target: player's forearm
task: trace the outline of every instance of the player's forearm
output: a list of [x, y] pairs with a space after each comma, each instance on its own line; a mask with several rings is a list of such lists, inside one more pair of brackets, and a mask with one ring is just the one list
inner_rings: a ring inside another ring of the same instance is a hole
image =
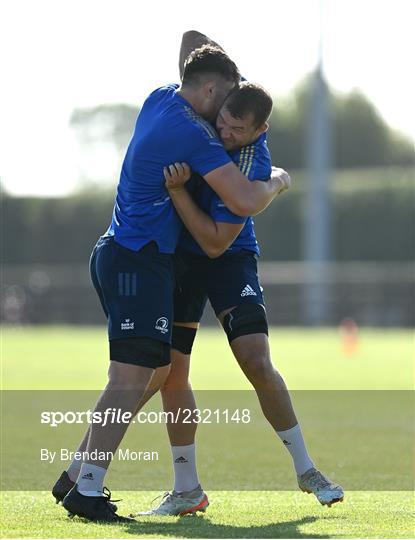
[[182, 79], [185, 61], [191, 52], [198, 48], [208, 44], [216, 46], [222, 49], [222, 47], [205, 35], [199, 32], [194, 30], [190, 30], [183, 34], [182, 39], [180, 50], [179, 59], [179, 66], [180, 78]]
[[265, 209], [274, 198], [288, 182], [289, 176], [283, 169], [279, 169], [273, 168], [272, 172], [271, 179], [267, 181], [251, 181], [246, 178], [234, 163], [229, 163], [203, 176], [210, 186], [219, 196], [230, 211], [238, 216], [247, 217], [257, 214]]
[[277, 185], [274, 179], [267, 181], [251, 181], [247, 180], [239, 182], [233, 191], [231, 191], [225, 188], [222, 192], [219, 188], [216, 191], [223, 201], [228, 209], [235, 214], [242, 217], [248, 217], [258, 214], [266, 208], [277, 194]]
[[276, 178], [272, 178], [267, 181], [255, 181], [251, 182], [252, 190], [252, 194], [248, 203], [247, 204], [250, 216], [254, 216], [264, 211], [267, 207], [277, 195], [279, 190], [281, 187], [278, 180]]
[[264, 210], [272, 202], [275, 197], [290, 187], [291, 181], [290, 177], [284, 169], [273, 167], [271, 177], [268, 181], [264, 182], [259, 180], [250, 183], [254, 191], [254, 195], [251, 200], [251, 215], [253, 216], [258, 214]]
[[216, 224], [212, 218], [200, 209], [189, 194], [184, 188], [176, 191], [169, 191], [170, 196], [178, 214], [186, 227], [203, 250], [209, 257], [214, 258], [220, 255], [224, 250], [220, 244], [220, 240], [218, 236], [218, 230]]

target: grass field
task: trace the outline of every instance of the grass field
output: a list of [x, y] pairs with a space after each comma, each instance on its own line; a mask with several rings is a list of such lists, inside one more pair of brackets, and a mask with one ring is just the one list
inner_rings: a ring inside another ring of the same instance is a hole
[[[338, 538], [346, 537], [395, 538], [414, 538], [414, 499], [411, 491], [362, 490], [348, 491], [344, 502], [329, 509], [321, 507], [313, 498], [297, 491], [292, 477], [287, 491], [209, 491], [211, 505], [206, 515], [183, 518], [144, 518], [131, 525], [100, 525], [87, 523], [80, 519], [69, 520], [60, 506], [55, 506], [48, 491], [2, 491], [2, 537], [59, 538], [118, 538], [122, 537], [189, 538]], [[272, 330], [271, 339], [274, 360], [292, 390], [336, 390], [340, 392], [344, 390], [413, 390], [413, 333], [407, 331], [361, 331], [359, 350], [352, 356], [345, 356], [339, 335], [335, 330]], [[101, 388], [105, 382], [107, 349], [105, 332], [103, 328], [80, 329], [65, 327], [2, 329], [2, 387], [8, 390], [89, 390]], [[390, 464], [388, 439], [399, 437], [402, 430], [397, 413], [392, 410], [388, 422], [365, 426], [365, 417], [353, 409], [347, 423], [337, 426], [345, 456], [332, 462], [331, 452], [313, 438], [313, 431], [325, 423], [335, 430], [335, 421], [329, 412], [312, 427], [302, 424], [316, 459], [331, 464], [325, 470], [347, 485], [349, 476], [354, 475], [356, 482], [371, 475], [371, 460], [359, 463], [347, 458], [354, 451], [347, 446], [356, 434], [372, 437], [383, 450], [386, 470], [396, 467], [397, 474], [402, 471], [403, 463], [400, 443]], [[199, 390], [241, 390], [249, 388], [227, 348], [226, 341], [219, 331], [205, 330], [200, 332], [195, 348], [192, 375], [193, 386]], [[123, 499], [119, 506], [122, 513], [146, 509], [159, 491], [118, 491], [114, 495]], [[243, 476], [250, 466], [238, 453], [238, 445], [220, 438], [219, 447], [230, 445], [235, 454], [235, 469], [228, 467], [224, 474]], [[276, 443], [276, 466], [291, 474], [291, 464], [283, 449]], [[255, 441], [244, 441], [247, 448], [252, 443], [266, 447], [273, 442], [271, 431], [264, 426], [264, 436]], [[201, 471], [203, 483], [209, 485], [209, 467]], [[163, 489], [171, 489], [171, 473]], [[396, 432], [391, 432], [395, 418]], [[137, 482], [139, 490], [140, 477], [138, 473]], [[27, 447], [32, 439], [28, 436]]]

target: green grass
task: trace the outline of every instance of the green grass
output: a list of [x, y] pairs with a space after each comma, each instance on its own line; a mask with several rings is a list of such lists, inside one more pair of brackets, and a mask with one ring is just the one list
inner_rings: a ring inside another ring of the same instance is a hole
[[[61, 506], [54, 505], [49, 494], [44, 492], [7, 492], [3, 495], [2, 507], [3, 535], [12, 538], [26, 537], [37, 538], [178, 538], [382, 538], [411, 538], [413, 534], [413, 523], [408, 516], [413, 502], [413, 494], [402, 492], [350, 492], [344, 503], [335, 505], [330, 509], [320, 506], [309, 496], [295, 492], [276, 493], [258, 492], [210, 492], [211, 505], [205, 515], [182, 517], [141, 517], [137, 523], [125, 525], [106, 525], [92, 524], [77, 518], [69, 520]], [[125, 492], [120, 494], [123, 500], [119, 505], [121, 513], [147, 509], [155, 493], [139, 493]]]
[[[126, 537], [183, 538], [366, 538], [414, 538], [414, 494], [408, 491], [348, 491], [344, 502], [329, 509], [319, 505], [314, 498], [295, 491], [209, 491], [211, 506], [204, 516], [180, 518], [141, 518], [133, 525], [101, 525], [88, 523], [80, 519], [69, 520], [61, 506], [54, 505], [50, 494], [45, 491], [2, 491], [2, 536], [13, 538], [122, 538]], [[408, 331], [361, 331], [359, 350], [352, 356], [345, 356], [338, 331], [332, 330], [275, 329], [270, 333], [274, 361], [292, 390], [413, 390], [413, 334]], [[2, 388], [11, 390], [68, 389], [100, 389], [106, 381], [107, 349], [105, 330], [101, 328], [48, 327], [44, 328], [2, 328]], [[383, 470], [403, 471], [404, 438], [393, 444], [400, 437], [407, 437], [405, 424], [399, 414], [399, 402], [380, 400], [374, 404], [379, 414], [379, 422], [368, 421], [353, 393], [348, 393], [350, 399], [340, 425], [336, 426], [336, 408], [317, 415], [319, 403], [307, 408], [298, 400], [305, 433], [313, 454], [337, 480], [347, 483], [353, 475], [357, 482], [363, 477], [372, 478], [374, 467], [370, 453], [361, 460], [353, 460], [353, 438], [367, 437], [383, 450]], [[197, 390], [249, 389], [227, 346], [225, 338], [219, 331], [205, 330], [200, 333], [195, 347], [191, 379]], [[217, 433], [217, 451], [228, 447], [235, 452], [231, 467], [227, 460], [222, 475], [236, 475], [238, 479], [253, 468], [248, 463], [268, 460], [274, 476], [287, 474], [288, 489], [295, 489], [290, 460], [282, 448], [274, 442], [273, 435], [265, 424], [255, 426], [259, 433], [246, 438], [243, 454], [236, 455], [238, 446], [225, 429]], [[114, 490], [123, 500], [119, 505], [121, 513], [147, 509], [158, 492], [120, 491], [117, 485]], [[341, 441], [342, 455], [335, 456], [319, 433], [327, 425]], [[24, 446], [30, 447], [34, 440], [30, 433], [21, 435], [17, 424], [15, 432], [23, 438], [16, 452], [17, 470], [24, 468]], [[208, 456], [210, 432], [200, 426], [199, 455]], [[205, 485], [214, 484], [212, 471], [219, 467], [217, 460], [210, 468], [201, 466], [201, 476]], [[138, 485], [145, 475], [141, 462], [128, 473]], [[167, 472], [165, 484], [161, 478], [163, 489], [171, 488], [171, 472]], [[163, 433], [160, 439], [168, 456], [166, 439]], [[114, 485], [114, 477], [109, 476], [110, 487]]]
[[[335, 330], [272, 329], [270, 336], [273, 361], [292, 390], [310, 390], [323, 389], [340, 390], [351, 389], [374, 390], [396, 390], [413, 389], [414, 334], [409, 331], [367, 330], [361, 331], [359, 348], [353, 356], [344, 355], [340, 334]], [[3, 389], [101, 389], [106, 381], [108, 350], [105, 329], [100, 327], [84, 328], [62, 327], [32, 328], [2, 328]], [[191, 375], [193, 387], [200, 390], [245, 389], [251, 388], [236, 363], [221, 331], [214, 329], [201, 329], [195, 343]]]

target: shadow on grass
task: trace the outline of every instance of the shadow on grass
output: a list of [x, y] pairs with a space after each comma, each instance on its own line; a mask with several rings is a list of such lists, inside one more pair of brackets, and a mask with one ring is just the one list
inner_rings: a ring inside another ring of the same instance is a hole
[[251, 526], [241, 527], [243, 526], [225, 525], [212, 523], [209, 518], [202, 516], [187, 516], [174, 523], [168, 523], [160, 521], [152, 521], [138, 522], [129, 524], [125, 527], [124, 531], [136, 537], [143, 535], [169, 536], [177, 538], [295, 538], [330, 538], [326, 535], [312, 534], [308, 533], [304, 534], [299, 531], [298, 527], [306, 524], [313, 523], [322, 519], [338, 519], [334, 516], [330, 517], [306, 516], [300, 519], [273, 523], [265, 525]]

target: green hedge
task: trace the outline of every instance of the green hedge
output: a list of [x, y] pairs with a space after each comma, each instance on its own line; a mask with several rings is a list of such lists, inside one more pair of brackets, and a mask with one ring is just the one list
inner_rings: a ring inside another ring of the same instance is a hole
[[[408, 168], [392, 168], [388, 169], [369, 169], [338, 171], [333, 173], [330, 183], [331, 218], [330, 222], [331, 240], [331, 259], [336, 260], [401, 261], [414, 259], [415, 205], [415, 182], [413, 170]], [[255, 218], [255, 227], [262, 250], [262, 258], [269, 260], [297, 260], [302, 258], [308, 178], [305, 172], [293, 172], [292, 177], [294, 181], [292, 189], [275, 201], [268, 210]]]
[[[415, 221], [414, 217], [415, 183], [412, 169], [404, 168], [349, 170], [334, 173], [330, 182], [331, 204], [331, 251], [333, 260], [401, 261], [414, 259], [414, 241]], [[113, 204], [113, 194], [87, 192], [67, 199], [4, 198], [2, 207], [3, 231], [3, 262], [8, 263], [72, 263], [87, 262], [91, 250], [98, 236], [104, 232], [110, 221]], [[278, 199], [262, 214], [255, 218], [257, 235], [262, 249], [262, 258], [268, 260], [298, 260], [302, 258], [303, 244], [304, 212], [307, 194], [307, 175], [301, 171], [291, 173], [294, 180], [292, 189]]]

